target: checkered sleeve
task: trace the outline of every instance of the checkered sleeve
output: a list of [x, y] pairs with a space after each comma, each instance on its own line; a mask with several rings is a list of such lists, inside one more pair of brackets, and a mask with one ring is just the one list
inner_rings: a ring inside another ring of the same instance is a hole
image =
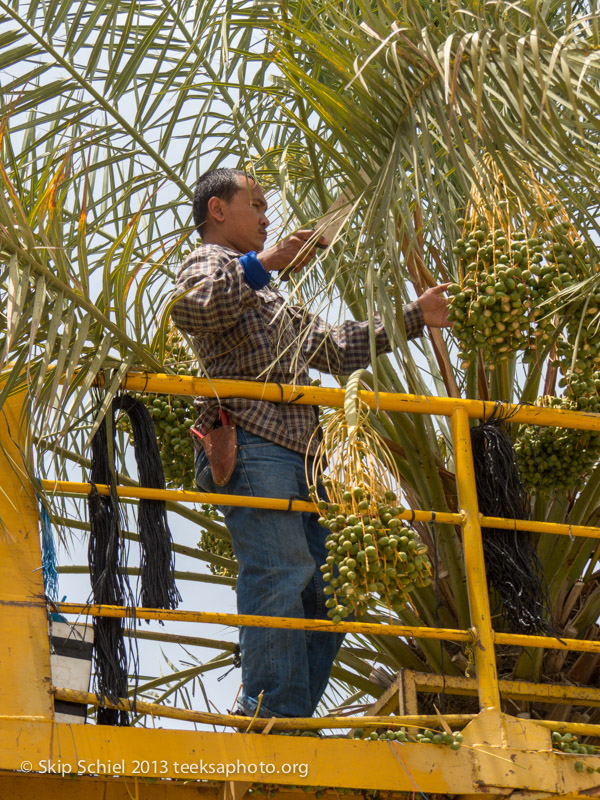
[[417, 300], [408, 304], [404, 305], [402, 309], [403, 313], [403, 317], [407, 339], [417, 338], [423, 335], [424, 323], [423, 313], [420, 305]]
[[[330, 325], [317, 316], [310, 314], [296, 307], [295, 312], [303, 334], [303, 351], [310, 367], [333, 374], [345, 375], [369, 365], [371, 355], [369, 343], [369, 322], [347, 321], [337, 326]], [[422, 310], [416, 301], [403, 306], [403, 316], [407, 338], [411, 339], [422, 335], [424, 324]], [[376, 354], [380, 355], [391, 350], [391, 346], [380, 317], [376, 314], [375, 323], [375, 342]]]
[[258, 305], [259, 301], [255, 292], [244, 279], [244, 270], [238, 259], [232, 253], [221, 248], [204, 246], [191, 253], [184, 262], [177, 279], [174, 297], [179, 298], [172, 307], [171, 316], [177, 327], [188, 333], [197, 335], [209, 331], [218, 333], [232, 328], [240, 316], [247, 308]]

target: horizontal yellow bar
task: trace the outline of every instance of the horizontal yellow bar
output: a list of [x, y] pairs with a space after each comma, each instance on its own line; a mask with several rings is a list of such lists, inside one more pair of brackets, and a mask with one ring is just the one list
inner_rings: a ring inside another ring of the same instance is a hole
[[[122, 383], [122, 388], [136, 391], [226, 398], [231, 397], [241, 397], [278, 403], [282, 402], [304, 405], [321, 405], [333, 407], [343, 407], [345, 394], [343, 389], [308, 386], [297, 386], [249, 381], [241, 381], [164, 375], [149, 373], [129, 373]], [[473, 400], [381, 392], [376, 396], [374, 392], [362, 391], [358, 395], [371, 409], [450, 416], [456, 408], [464, 408], [470, 418], [480, 419], [490, 417], [494, 410], [495, 403]], [[600, 414], [569, 411], [558, 409], [506, 404], [505, 409], [512, 414], [511, 422], [579, 429], [600, 430]]]
[[600, 528], [591, 526], [584, 526], [534, 521], [520, 520], [513, 520], [479, 515], [481, 527], [487, 527], [497, 529], [514, 530], [561, 535], [568, 535], [577, 537], [600, 538]]
[[[127, 487], [117, 486], [117, 494], [120, 498], [143, 499], [153, 499], [174, 502], [209, 503], [216, 505], [222, 505], [263, 508], [273, 510], [319, 512], [314, 503], [306, 501], [219, 494], [210, 494], [197, 491], [171, 490], [163, 490], [140, 487]], [[428, 522], [434, 521], [441, 524], [462, 524], [462, 515], [454, 513], [410, 510], [398, 515], [403, 519], [411, 521]], [[91, 484], [78, 482], [46, 480], [41, 480], [42, 487], [47, 491], [62, 494], [73, 494], [90, 495]], [[101, 495], [108, 495], [110, 491], [109, 486], [97, 484], [96, 488]]]
[[[250, 507], [289, 511], [319, 511], [312, 502], [271, 498], [264, 498], [219, 494], [211, 494], [195, 491], [171, 490], [163, 490], [140, 487], [127, 487], [117, 486], [117, 495], [122, 498], [139, 499], [154, 499], [175, 502], [208, 503], [219, 505]], [[589, 526], [570, 526], [566, 524], [497, 518], [478, 515], [481, 527], [510, 530], [518, 530], [563, 535], [569, 535], [593, 538], [600, 538], [600, 528]], [[455, 513], [415, 510], [408, 510], [399, 515], [403, 520], [461, 525], [463, 521], [463, 515]], [[75, 494], [88, 495], [91, 490], [91, 484], [78, 482], [42, 480], [41, 484], [45, 490], [62, 494]], [[108, 495], [110, 490], [106, 485], [95, 485], [100, 494]]]
[[[211, 503], [217, 505], [223, 505], [249, 507], [255, 507], [276, 510], [308, 511], [312, 512], [316, 511], [316, 507], [312, 502], [271, 498], [261, 498], [220, 494], [208, 494], [196, 491], [170, 490], [163, 490], [140, 487], [127, 487], [117, 486], [117, 494], [120, 498], [149, 499], [195, 503]], [[42, 487], [49, 492], [55, 492], [63, 494], [74, 494], [89, 495], [91, 491], [91, 484], [87, 483], [64, 481], [42, 480]], [[108, 495], [110, 491], [109, 487], [105, 485], [95, 485], [100, 495]]]
[[[284, 499], [251, 497], [220, 494], [210, 494], [197, 491], [171, 490], [163, 490], [140, 487], [129, 487], [117, 486], [117, 495], [122, 498], [139, 499], [154, 499], [172, 502], [209, 503], [216, 505], [224, 505], [262, 508], [274, 510], [319, 512], [312, 502], [296, 500], [289, 501]], [[522, 520], [506, 519], [479, 515], [481, 527], [510, 530], [517, 530], [594, 538], [600, 538], [600, 528], [596, 527]], [[403, 520], [444, 524], [463, 525], [463, 514], [456, 513], [416, 510], [405, 510], [400, 516]], [[47, 491], [62, 494], [74, 494], [89, 495], [92, 484], [80, 482], [41, 480], [42, 487]], [[96, 485], [98, 492], [103, 495], [109, 495], [109, 487], [102, 485]]]
[[[305, 797], [303, 789], [314, 799], [316, 787], [327, 787], [325, 797], [333, 798], [340, 789], [350, 790], [356, 799], [376, 791], [389, 798], [415, 794], [485, 798], [528, 797], [533, 796], [571, 800], [594, 797], [598, 774], [576, 773], [573, 756], [549, 751], [549, 732], [529, 721], [497, 716], [485, 718], [478, 716], [464, 729], [464, 745], [456, 752], [446, 746], [391, 742], [371, 742], [332, 736], [320, 741], [305, 737], [250, 735], [218, 731], [84, 725], [23, 723], [7, 721], [0, 725], [0, 796], [5, 797], [26, 797], [30, 800], [100, 800], [125, 800], [134, 796], [142, 800], [193, 799], [187, 790], [192, 786], [196, 797], [217, 800], [216, 786], [222, 798], [228, 791], [240, 797], [249, 782], [282, 784], [279, 796], [296, 800]], [[580, 757], [593, 768], [600, 764], [598, 756]], [[231, 771], [203, 771], [209, 766], [232, 767]], [[24, 768], [34, 771], [25, 775]]]
[[[354, 717], [296, 718], [277, 718], [271, 727], [276, 730], [289, 730], [300, 729], [304, 730], [385, 727], [394, 729], [405, 726], [419, 728], [440, 727], [440, 717], [435, 715], [390, 716], [371, 717], [365, 716]], [[136, 712], [153, 716], [246, 729], [252, 721], [251, 717], [197, 711], [178, 707], [170, 707], [160, 704], [137, 701]], [[132, 709], [132, 701], [128, 699], [120, 699], [119, 705], [107, 702], [102, 705], [95, 694], [65, 688], [53, 687], [54, 699], [96, 706], [103, 705], [113, 708]], [[450, 727], [462, 727], [475, 718], [475, 714], [452, 714], [443, 717]], [[260, 730], [270, 722], [269, 718], [257, 717], [251, 724], [251, 730]]]
[[139, 619], [147, 619], [222, 624], [233, 626], [264, 627], [335, 632], [363, 633], [373, 635], [383, 635], [454, 641], [471, 641], [473, 637], [469, 631], [450, 629], [354, 622], [345, 622], [335, 623], [323, 620], [233, 614], [210, 612], [138, 608], [104, 605], [88, 605], [72, 603], [52, 603], [52, 609], [65, 614], [71, 614], [121, 618], [132, 617]]
[[[231, 614], [211, 612], [137, 608], [103, 605], [90, 605], [71, 603], [54, 603], [53, 609], [66, 614], [72, 614], [123, 618], [135, 615], [136, 619], [149, 619], [222, 624], [234, 626], [265, 627], [336, 632], [361, 633], [372, 635], [384, 635], [450, 641], [472, 641], [472, 634], [468, 631], [452, 629], [421, 627], [355, 622], [345, 622], [335, 623], [324, 620], [318, 620]], [[600, 641], [585, 640], [516, 634], [494, 632], [494, 644], [507, 644], [584, 652], [600, 652]]]
[[570, 650], [578, 652], [591, 652], [600, 653], [600, 641], [574, 639], [561, 637], [560, 639], [553, 637], [495, 632], [494, 637], [495, 644], [506, 644], [527, 647], [536, 647], [560, 650]]
[[[0, 726], [0, 797], [33, 800], [148, 800], [193, 800], [187, 789], [193, 787], [196, 800], [215, 800], [219, 797], [241, 797], [248, 784], [278, 784], [280, 797], [292, 800], [315, 797], [315, 787], [332, 787], [325, 797], [336, 798], [336, 790], [349, 790], [356, 800], [375, 790], [394, 798], [416, 792], [416, 787], [426, 795], [471, 795], [484, 792], [474, 750], [466, 746], [455, 752], [447, 746], [364, 741], [332, 736], [322, 740], [298, 736], [271, 736], [252, 732], [248, 735], [231, 731], [193, 730], [88, 725], [16, 723], [8, 721]], [[530, 786], [533, 767], [527, 754], [514, 754], [520, 768], [503, 760], [509, 780]], [[553, 792], [558, 781], [546, 754], [535, 754], [541, 776], [551, 776], [540, 786], [548, 794]], [[494, 784], [503, 786], [507, 778], [494, 772]], [[16, 788], [9, 782], [11, 777], [28, 779]], [[39, 781], [47, 790], [47, 795], [38, 791]], [[47, 776], [52, 777], [52, 785], [44, 784]], [[48, 775], [50, 764], [56, 774]], [[88, 791], [78, 791], [82, 784]], [[541, 737], [548, 733], [539, 729]]]
[[600, 725], [596, 724], [580, 723], [546, 720], [541, 720], [535, 719], [533, 722], [548, 729], [562, 733], [571, 733], [580, 736], [587, 736], [600, 737]]
[[[549, 683], [545, 684], [523, 681], [512, 681], [499, 679], [498, 684], [502, 698], [528, 700], [534, 702], [600, 706], [600, 688], [588, 687]], [[472, 678], [413, 672], [411, 677], [418, 692], [429, 693], [438, 693], [442, 691], [448, 694], [460, 696], [477, 696], [477, 678]]]

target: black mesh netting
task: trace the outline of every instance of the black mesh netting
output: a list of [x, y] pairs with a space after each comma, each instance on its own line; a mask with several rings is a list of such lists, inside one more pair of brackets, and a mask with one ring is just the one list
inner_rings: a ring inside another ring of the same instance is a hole
[[[524, 531], [483, 528], [482, 538], [488, 584], [493, 588], [501, 605], [495, 612], [500, 613], [505, 623], [519, 631], [553, 633], [548, 588], [535, 552], [535, 540], [532, 534]], [[504, 427], [501, 408], [498, 404], [491, 417], [471, 429], [471, 436], [479, 510], [483, 515], [511, 519], [530, 519], [530, 500], [521, 481], [510, 436]]]

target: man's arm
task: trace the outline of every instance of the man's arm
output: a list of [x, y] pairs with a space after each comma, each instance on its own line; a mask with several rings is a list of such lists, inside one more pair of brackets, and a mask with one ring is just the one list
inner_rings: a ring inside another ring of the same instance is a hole
[[315, 256], [315, 247], [308, 247], [307, 242], [315, 232], [311, 230], [301, 230], [289, 235], [275, 245], [258, 254], [250, 253], [236, 257], [217, 247], [203, 247], [188, 256], [177, 279], [175, 296], [181, 296], [172, 308], [171, 315], [177, 327], [191, 334], [207, 331], [219, 332], [233, 327], [245, 309], [260, 304], [254, 292], [270, 282], [270, 273], [291, 266], [295, 271], [306, 265]]
[[239, 259], [217, 247], [197, 250], [190, 254], [183, 264], [176, 283], [175, 296], [181, 296], [172, 307], [171, 315], [177, 327], [191, 334], [198, 334], [204, 331], [217, 332], [227, 330], [235, 325], [240, 315], [248, 308], [258, 304], [256, 294], [247, 281], [243, 267]]
[[[371, 355], [369, 336], [369, 326], [367, 322], [347, 321], [338, 326], [333, 326], [299, 308], [294, 308], [294, 313], [303, 344], [303, 351], [310, 367], [333, 374], [344, 375], [365, 367], [370, 363]], [[447, 312], [448, 301], [445, 295], [446, 283], [426, 290], [416, 301], [403, 306], [403, 317], [407, 339], [421, 337], [425, 325], [432, 327], [450, 327]], [[391, 346], [380, 317], [376, 314], [375, 323], [375, 346], [376, 356], [391, 351]]]
[[[371, 358], [368, 322], [347, 321], [335, 326], [329, 324], [317, 316], [297, 307], [292, 309], [301, 339], [303, 352], [310, 367], [332, 374], [345, 375], [369, 365]], [[422, 311], [417, 301], [403, 306], [403, 315], [407, 338], [411, 339], [422, 335], [424, 323]], [[380, 355], [392, 349], [381, 319], [376, 314], [375, 321], [375, 354]]]

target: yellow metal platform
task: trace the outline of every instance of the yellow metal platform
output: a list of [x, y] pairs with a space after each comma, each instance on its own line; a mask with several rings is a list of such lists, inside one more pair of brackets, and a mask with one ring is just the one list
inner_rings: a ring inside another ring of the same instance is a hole
[[[160, 729], [160, 715], [247, 729], [250, 719], [147, 705], [156, 718], [154, 729], [56, 723], [54, 716], [54, 697], [96, 703], [95, 697], [52, 685], [46, 607], [43, 588], [37, 506], [34, 490], [22, 468], [19, 431], [20, 395], [8, 400], [0, 417], [0, 465], [3, 527], [0, 540], [0, 798], [108, 800], [218, 797], [223, 800], [238, 800], [268, 784], [267, 794], [279, 791], [283, 800], [296, 800], [309, 791], [328, 798], [372, 792], [385, 795], [485, 797], [594, 797], [600, 794], [600, 755], [577, 756], [559, 753], [552, 749], [551, 729], [600, 736], [600, 726], [519, 719], [501, 713], [500, 696], [600, 705], [600, 689], [529, 684], [497, 680], [494, 647], [499, 643], [600, 652], [600, 642], [495, 633], [491, 625], [468, 428], [469, 417], [482, 416], [482, 403], [410, 396], [379, 395], [380, 406], [451, 417], [460, 507], [447, 521], [462, 525], [472, 625], [467, 631], [344, 623], [336, 628], [358, 631], [377, 626], [378, 633], [473, 642], [477, 679], [446, 679], [448, 692], [478, 695], [481, 711], [476, 715], [425, 716], [416, 714], [416, 692], [440, 690], [440, 677], [406, 673], [377, 703], [368, 717], [297, 720], [256, 720], [248, 733]], [[442, 745], [335, 738], [336, 729], [398, 727], [405, 725], [462, 728], [464, 742], [458, 751]], [[332, 629], [334, 623], [225, 615], [139, 609], [139, 618], [184, 618], [243, 624]], [[209, 393], [214, 390], [196, 379], [148, 377], [127, 378], [127, 385], [134, 390], [137, 381], [148, 391], [172, 391], [180, 394]], [[536, 409], [517, 412], [537, 424], [559, 424], [600, 429], [598, 416]], [[277, 386], [273, 399], [282, 400], [291, 393], [305, 392], [301, 401], [342, 405], [343, 391]], [[323, 739], [275, 735], [276, 728], [321, 728], [330, 735]], [[551, 525], [551, 533], [600, 537], [600, 529]], [[45, 483], [45, 488], [77, 493], [89, 492], [89, 485]], [[258, 385], [228, 385], [216, 389], [251, 395]], [[169, 499], [204, 501], [207, 495], [172, 492]], [[96, 606], [91, 613], [110, 615], [131, 613], [123, 609]], [[485, 519], [487, 527], [514, 527], [514, 521]], [[81, 607], [63, 604], [60, 609], [66, 614]], [[415, 514], [431, 520], [431, 512], [415, 510]]]

